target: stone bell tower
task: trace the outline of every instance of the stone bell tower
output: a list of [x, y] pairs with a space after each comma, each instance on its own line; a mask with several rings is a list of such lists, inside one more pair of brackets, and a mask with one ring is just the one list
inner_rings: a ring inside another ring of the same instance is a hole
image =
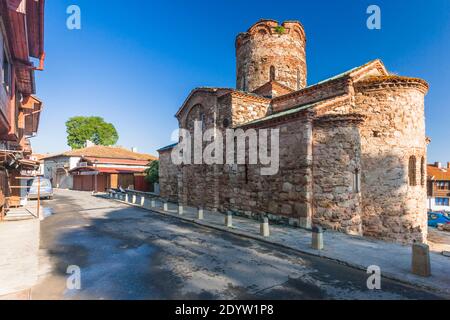
[[307, 83], [306, 46], [306, 36], [302, 25], [297, 21], [287, 21], [280, 25], [277, 21], [271, 20], [261, 20], [255, 24], [246, 32], [238, 35], [236, 41], [237, 77], [237, 89], [244, 91], [251, 92], [270, 81], [274, 80], [294, 90], [298, 90], [306, 87]]

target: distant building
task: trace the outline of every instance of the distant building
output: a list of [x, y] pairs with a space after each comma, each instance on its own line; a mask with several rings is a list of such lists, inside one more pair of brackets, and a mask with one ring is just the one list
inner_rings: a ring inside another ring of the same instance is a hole
[[33, 153], [30, 157], [30, 161], [31, 160], [35, 161], [37, 166], [38, 166], [35, 171], [34, 175], [39, 176], [43, 176], [44, 174], [44, 160], [43, 160], [47, 155]]
[[428, 195], [427, 204], [428, 210], [433, 211], [446, 211], [450, 212], [450, 162], [448, 162], [446, 167], [443, 167], [441, 163], [437, 162], [432, 165], [428, 165], [427, 172], [428, 180], [427, 184], [428, 190]]
[[133, 151], [118, 147], [96, 146], [93, 146], [82, 149], [70, 151], [60, 154], [48, 156], [44, 158], [44, 173], [45, 177], [51, 180], [54, 188], [103, 192], [111, 188], [131, 188], [141, 191], [150, 191], [151, 187], [146, 184], [144, 180], [144, 171], [148, 168], [148, 164], [158, 158], [151, 155], [138, 153]]

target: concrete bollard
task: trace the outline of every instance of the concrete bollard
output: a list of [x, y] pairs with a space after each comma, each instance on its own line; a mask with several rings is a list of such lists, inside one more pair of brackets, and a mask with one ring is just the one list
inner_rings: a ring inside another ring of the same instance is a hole
[[168, 202], [164, 202], [163, 207], [163, 209], [166, 213], [168, 210]]
[[135, 204], [136, 204], [137, 200], [137, 199], [136, 195], [132, 195], [132, 203]]
[[431, 268], [430, 257], [429, 246], [426, 244], [418, 243], [414, 243], [412, 247], [412, 273], [419, 276], [423, 277], [427, 277], [431, 276]]
[[323, 241], [323, 231], [322, 227], [318, 226], [314, 226], [312, 229], [312, 248], [316, 250], [322, 250], [324, 246]]
[[129, 195], [127, 194], [125, 194], [125, 202], [129, 202]]
[[183, 205], [179, 204], [178, 207], [178, 213], [179, 215], [183, 215], [184, 208]]
[[229, 228], [231, 228], [233, 225], [232, 221], [232, 217], [233, 217], [231, 212], [228, 212], [225, 217], [225, 225]]
[[260, 226], [260, 232], [261, 236], [265, 237], [269, 237], [270, 235], [269, 224], [269, 220], [266, 216], [265, 218], [264, 216], [263, 221]]
[[143, 196], [141, 196], [141, 200], [140, 204], [143, 208], [144, 207], [146, 202], [146, 198]]
[[203, 220], [204, 218], [204, 209], [199, 207], [198, 210], [198, 220]]
[[152, 208], [155, 208], [156, 206], [156, 201], [153, 199], [152, 199], [150, 204]]

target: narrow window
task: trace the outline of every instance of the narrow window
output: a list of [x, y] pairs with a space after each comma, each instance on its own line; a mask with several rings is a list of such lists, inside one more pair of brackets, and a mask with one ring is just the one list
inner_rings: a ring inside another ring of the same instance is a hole
[[409, 179], [409, 185], [411, 186], [415, 186], [417, 185], [416, 176], [416, 158], [415, 156], [411, 156], [409, 159], [408, 173]]
[[243, 82], [242, 89], [244, 92], [247, 91], [247, 77], [245, 73], [243, 77]]
[[300, 90], [301, 88], [301, 76], [300, 69], [297, 69], [297, 90]]
[[425, 176], [425, 160], [423, 156], [421, 159], [421, 185], [424, 186], [425, 186], [426, 179]]
[[245, 184], [248, 184], [249, 183], [248, 170], [248, 164], [245, 164]]
[[357, 168], [354, 173], [353, 178], [353, 189], [355, 193], [360, 193], [360, 186], [361, 182], [360, 175], [360, 170]]
[[271, 81], [275, 80], [276, 76], [276, 71], [274, 66], [271, 66], [270, 69], [270, 81]]
[[205, 131], [206, 127], [206, 125], [205, 114], [203, 113], [200, 114], [200, 119], [202, 127], [202, 130]]

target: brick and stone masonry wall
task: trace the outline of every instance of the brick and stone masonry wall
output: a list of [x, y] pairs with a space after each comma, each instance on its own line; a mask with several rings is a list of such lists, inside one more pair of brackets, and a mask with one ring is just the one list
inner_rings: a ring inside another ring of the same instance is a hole
[[273, 220], [284, 218], [295, 220], [295, 224], [299, 225], [301, 216], [306, 220], [308, 213], [308, 183], [310, 182], [307, 141], [309, 140], [306, 119], [299, 119], [279, 124], [271, 125], [270, 129], [280, 129], [280, 170], [276, 175], [268, 176], [262, 176], [260, 172], [262, 165], [253, 165], [223, 166], [223, 171], [220, 176], [220, 185], [221, 205], [220, 210], [227, 211], [232, 211], [249, 215], [269, 214]]
[[160, 195], [163, 199], [164, 198], [174, 202], [178, 201], [178, 183], [177, 178], [179, 170], [179, 167], [174, 165], [171, 159], [171, 155], [172, 149], [160, 152], [159, 157], [160, 162], [159, 171]]
[[357, 185], [360, 181], [358, 177], [361, 171], [361, 151], [359, 127], [364, 122], [364, 117], [357, 115], [334, 115], [316, 118], [314, 122], [313, 147], [313, 178], [314, 206], [313, 223], [331, 229], [355, 235], [362, 235], [361, 202], [361, 193]]
[[274, 67], [275, 80], [292, 89], [297, 90], [306, 87], [307, 71], [305, 46], [306, 48], [306, 38], [302, 25], [298, 22], [284, 22], [280, 27], [276, 21], [270, 20], [264, 20], [257, 23], [246, 32], [239, 35], [236, 40], [237, 74], [237, 89], [251, 92], [270, 81], [271, 67]]
[[[427, 179], [420, 174], [427, 172], [421, 169], [422, 163], [426, 165], [427, 146], [425, 132], [424, 98], [429, 86], [422, 80], [391, 76], [368, 79], [355, 84], [355, 104], [334, 109], [328, 113], [356, 112], [364, 114], [367, 118], [361, 128], [362, 176], [362, 208], [363, 235], [368, 236], [407, 243], [414, 240], [426, 243], [427, 231], [426, 185], [421, 183]], [[416, 185], [410, 185], [409, 176], [409, 161], [413, 155], [416, 169], [414, 173]]]
[[349, 82], [347, 78], [343, 78], [335, 81], [331, 82], [321, 85], [312, 86], [297, 92], [291, 93], [287, 95], [275, 98], [273, 100], [271, 105], [273, 112], [280, 112], [284, 110], [296, 107], [296, 106], [314, 103], [323, 100], [345, 95], [349, 93]]

